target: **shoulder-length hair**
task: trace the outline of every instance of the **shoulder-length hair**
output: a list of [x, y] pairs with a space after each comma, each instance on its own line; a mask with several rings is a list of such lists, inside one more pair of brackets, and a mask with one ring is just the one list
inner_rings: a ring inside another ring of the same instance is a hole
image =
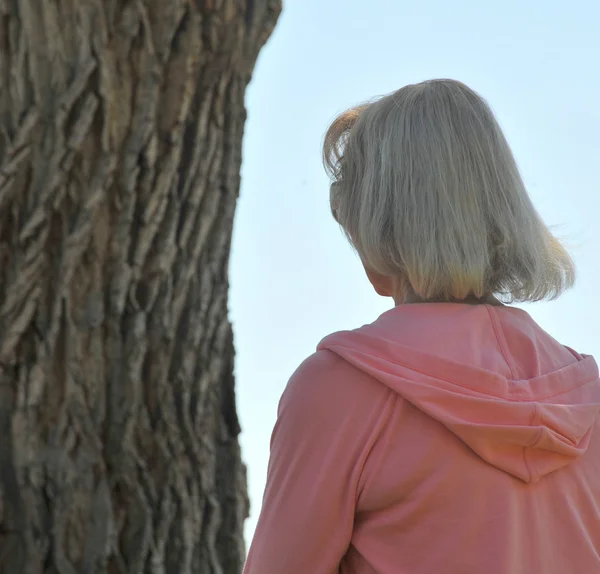
[[529, 198], [511, 150], [491, 110], [483, 98], [461, 82], [450, 80], [434, 80], [407, 86], [375, 101], [349, 109], [336, 118], [327, 131], [323, 150], [324, 164], [333, 181], [330, 196], [332, 211], [366, 266], [382, 274], [400, 277], [422, 300], [461, 300], [469, 296], [498, 295], [509, 301], [533, 301], [556, 297], [574, 283], [574, 263], [565, 249], [544, 224]]

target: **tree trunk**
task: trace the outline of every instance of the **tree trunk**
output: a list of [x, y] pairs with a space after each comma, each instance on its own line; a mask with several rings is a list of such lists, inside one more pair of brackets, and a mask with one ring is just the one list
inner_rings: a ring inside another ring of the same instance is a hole
[[227, 316], [228, 264], [233, 215], [240, 182], [241, 142], [245, 117], [244, 95], [258, 52], [271, 32], [280, 9], [280, 0], [0, 0], [0, 393], [0, 573], [154, 573], [239, 573], [245, 556], [242, 528], [248, 509], [244, 466], [240, 456], [234, 389], [232, 329]]

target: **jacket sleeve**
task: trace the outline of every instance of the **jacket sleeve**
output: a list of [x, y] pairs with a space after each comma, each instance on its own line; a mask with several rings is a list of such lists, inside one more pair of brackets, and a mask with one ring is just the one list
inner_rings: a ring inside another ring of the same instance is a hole
[[377, 381], [353, 367], [330, 351], [323, 350], [308, 358], [292, 376], [280, 401], [277, 420], [272, 436], [266, 487], [261, 512], [243, 574], [336, 574], [351, 540], [356, 502], [360, 487], [361, 471], [370, 450], [380, 432], [391, 392]]

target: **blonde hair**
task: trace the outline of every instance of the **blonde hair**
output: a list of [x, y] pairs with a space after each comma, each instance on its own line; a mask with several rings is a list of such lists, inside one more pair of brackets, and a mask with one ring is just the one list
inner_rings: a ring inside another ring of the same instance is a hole
[[349, 109], [336, 118], [327, 131], [323, 150], [324, 164], [333, 181], [330, 194], [332, 211], [366, 266], [384, 275], [400, 277], [422, 300], [461, 300], [467, 297], [497, 295], [508, 301], [533, 301], [556, 297], [574, 283], [574, 264], [566, 250], [542, 221], [529, 198], [510, 148], [491, 110], [483, 98], [462, 83], [452, 80], [433, 80], [407, 86], [375, 101]]

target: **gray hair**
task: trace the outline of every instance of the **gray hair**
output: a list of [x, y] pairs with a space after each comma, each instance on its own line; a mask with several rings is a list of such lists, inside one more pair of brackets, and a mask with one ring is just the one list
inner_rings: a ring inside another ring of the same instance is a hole
[[491, 110], [483, 98], [462, 83], [451, 80], [432, 80], [403, 88], [377, 100], [349, 109], [336, 118], [327, 131], [323, 149], [324, 164], [333, 181], [330, 194], [332, 211], [366, 266], [384, 275], [400, 277], [423, 300], [461, 300], [471, 295], [478, 297], [497, 295], [508, 301], [533, 301], [556, 297], [573, 284], [575, 273], [573, 261], [565, 249], [544, 224], [529, 198], [511, 150]]

